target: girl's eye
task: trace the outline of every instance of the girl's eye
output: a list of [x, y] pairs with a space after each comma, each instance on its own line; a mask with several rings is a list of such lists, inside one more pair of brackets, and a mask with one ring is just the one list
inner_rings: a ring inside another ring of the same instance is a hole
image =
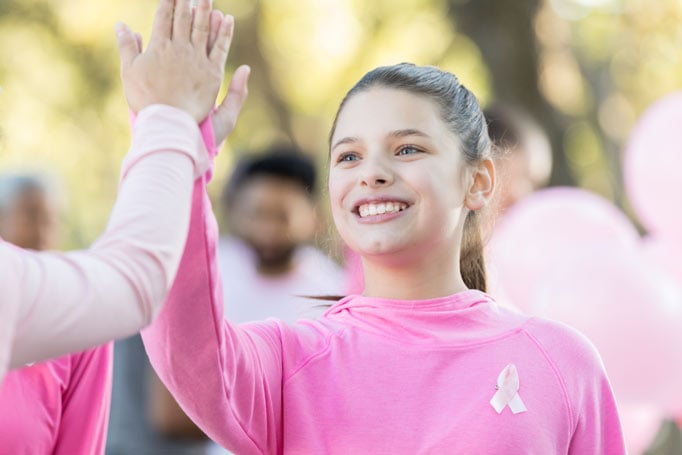
[[410, 155], [415, 154], [420, 152], [421, 151], [413, 146], [407, 145], [406, 146], [402, 146], [398, 151], [397, 155]]
[[348, 162], [355, 161], [359, 159], [357, 155], [355, 153], [351, 152], [343, 152], [345, 153], [341, 153], [337, 159], [337, 162], [341, 163], [342, 162]]

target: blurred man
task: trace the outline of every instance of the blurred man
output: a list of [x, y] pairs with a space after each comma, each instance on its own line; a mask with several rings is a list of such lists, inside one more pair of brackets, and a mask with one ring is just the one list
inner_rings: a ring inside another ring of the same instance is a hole
[[227, 224], [230, 234], [222, 238], [218, 248], [218, 255], [223, 283], [225, 311], [226, 318], [238, 323], [274, 317], [292, 323], [302, 317], [313, 317], [320, 312], [320, 302], [305, 296], [341, 295], [345, 287], [345, 277], [339, 266], [311, 244], [317, 229], [318, 220], [315, 203], [316, 174], [314, 164], [296, 149], [285, 147], [274, 147], [261, 154], [240, 160], [223, 193], [222, 203], [227, 215]]

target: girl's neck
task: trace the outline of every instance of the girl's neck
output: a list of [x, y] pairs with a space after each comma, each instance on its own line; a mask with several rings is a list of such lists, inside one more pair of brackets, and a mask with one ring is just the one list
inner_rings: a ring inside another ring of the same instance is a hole
[[459, 264], [459, 254], [450, 254], [444, 255], [439, 261], [432, 255], [423, 255], [420, 259], [391, 264], [380, 259], [363, 258], [365, 285], [364, 295], [370, 297], [376, 297], [400, 300], [423, 300], [451, 295], [467, 289], [461, 276]]

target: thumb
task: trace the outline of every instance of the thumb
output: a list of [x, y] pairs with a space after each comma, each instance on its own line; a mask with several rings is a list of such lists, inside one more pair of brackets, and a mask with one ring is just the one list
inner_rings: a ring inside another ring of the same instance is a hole
[[125, 70], [131, 66], [134, 59], [138, 56], [140, 52], [137, 39], [135, 35], [126, 24], [117, 21], [115, 28], [119, 53], [121, 64], [121, 71]]
[[248, 92], [247, 85], [250, 72], [250, 68], [245, 65], [241, 65], [235, 72], [230, 83], [227, 94], [221, 104], [213, 113], [212, 118], [215, 134], [216, 144], [222, 143], [232, 131], [236, 125], [238, 117]]

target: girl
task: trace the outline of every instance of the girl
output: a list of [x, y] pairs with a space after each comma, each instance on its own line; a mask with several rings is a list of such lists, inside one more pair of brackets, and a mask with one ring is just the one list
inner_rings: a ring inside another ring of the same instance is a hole
[[[27, 252], [0, 240], [0, 288], [3, 294], [0, 300], [0, 382], [8, 365], [12, 367], [92, 347], [115, 338], [130, 335], [149, 323], [157, 312], [174, 278], [186, 237], [193, 180], [208, 170], [209, 161], [197, 124], [205, 118], [213, 105], [224, 74], [223, 70], [232, 33], [232, 20], [211, 9], [209, 0], [202, 0], [195, 15], [191, 13], [189, 0], [161, 0], [156, 16], [150, 46], [142, 53], [139, 38], [124, 25], [117, 27], [124, 91], [132, 109], [139, 113], [130, 152], [124, 161], [118, 199], [105, 233], [90, 250], [64, 254]], [[246, 93], [247, 68], [242, 67], [233, 78], [229, 93], [218, 112], [229, 124], [235, 120]]]
[[237, 326], [223, 320], [220, 283], [215, 262], [216, 227], [206, 196], [195, 191], [188, 241], [176, 281], [158, 321], [142, 333], [154, 368], [190, 416], [213, 438], [238, 454], [292, 453], [491, 454], [624, 454], [624, 447], [615, 402], [599, 356], [586, 339], [568, 327], [505, 310], [487, 294], [478, 222], [479, 214], [493, 194], [495, 177], [486, 125], [476, 99], [453, 75], [434, 68], [402, 64], [369, 71], [349, 92], [341, 104], [330, 137], [329, 191], [334, 220], [341, 237], [363, 258], [365, 292], [340, 299], [320, 319], [288, 325], [274, 320]]

